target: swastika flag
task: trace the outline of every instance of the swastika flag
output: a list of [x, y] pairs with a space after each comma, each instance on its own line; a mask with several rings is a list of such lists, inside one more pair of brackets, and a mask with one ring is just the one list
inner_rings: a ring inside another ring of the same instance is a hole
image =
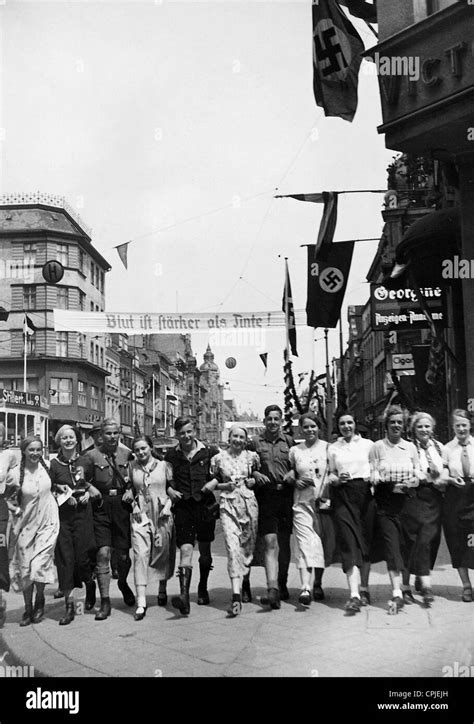
[[358, 98], [358, 75], [364, 49], [364, 45], [356, 30], [335, 0], [313, 0], [312, 10], [313, 30], [313, 86], [316, 103], [323, 108], [326, 116], [337, 116], [348, 121], [352, 121], [357, 108]]
[[344, 297], [351, 264], [354, 246], [353, 240], [347, 242], [333, 243], [323, 254], [319, 254], [315, 261], [314, 250], [314, 245], [308, 245], [308, 281], [306, 310], [307, 314], [307, 325], [311, 327], [333, 328], [337, 326]]

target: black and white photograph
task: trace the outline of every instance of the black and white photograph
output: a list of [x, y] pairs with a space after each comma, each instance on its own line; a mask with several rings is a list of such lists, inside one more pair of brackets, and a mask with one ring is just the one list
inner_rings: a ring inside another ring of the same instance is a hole
[[[376, 720], [472, 721], [465, 684], [474, 677], [474, 284], [474, 0], [0, 0], [0, 680], [0, 698], [15, 685], [15, 708], [0, 714], [1, 724], [44, 717], [92, 716], [95, 693], [106, 686], [119, 716], [121, 681], [141, 698], [165, 686], [230, 680], [250, 679], [255, 690], [283, 679], [304, 697], [340, 699], [340, 714]], [[233, 686], [232, 700], [246, 717], [248, 699]]]

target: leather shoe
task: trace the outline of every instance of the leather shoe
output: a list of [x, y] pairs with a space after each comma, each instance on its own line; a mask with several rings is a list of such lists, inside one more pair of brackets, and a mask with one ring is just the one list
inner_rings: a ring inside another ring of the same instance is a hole
[[145, 617], [147, 608], [146, 606], [144, 607], [139, 606], [136, 611], [134, 615], [134, 619], [135, 621], [139, 621], [143, 619]]
[[402, 591], [403, 600], [405, 604], [410, 605], [415, 603], [416, 602], [414, 597], [410, 589], [407, 589]]
[[100, 607], [99, 611], [97, 612], [95, 616], [95, 620], [104, 620], [108, 618], [111, 614], [111, 606], [110, 602], [111, 601], [107, 602], [102, 601]]
[[64, 616], [59, 620], [59, 625], [68, 625], [74, 620], [75, 616], [74, 602], [71, 602], [66, 604], [66, 612]]
[[207, 590], [207, 589], [198, 586], [198, 588], [197, 601], [198, 605], [208, 605], [210, 602], [209, 594]]
[[134, 606], [136, 602], [135, 596], [132, 591], [128, 585], [126, 581], [122, 581], [118, 580], [118, 587], [122, 594], [124, 602], [127, 606]]
[[53, 597], [55, 599], [59, 599], [64, 597], [64, 592], [60, 589], [58, 588], [54, 594]]
[[351, 597], [349, 601], [345, 605], [345, 610], [348, 615], [354, 615], [358, 612], [360, 612], [361, 606], [361, 600], [357, 597]]
[[92, 610], [95, 605], [96, 601], [96, 583], [93, 579], [90, 581], [85, 583], [86, 592], [85, 605], [85, 610]]
[[421, 592], [423, 599], [423, 601], [426, 606], [430, 606], [430, 604], [434, 602], [434, 597], [431, 588], [423, 588]]
[[462, 599], [463, 602], [472, 602], [473, 600], [472, 587], [468, 586], [470, 587], [465, 587], [463, 588]]
[[161, 590], [158, 594], [157, 599], [157, 605], [161, 607], [167, 606], [166, 605], [168, 600], [167, 593], [165, 592], [161, 592]]
[[321, 586], [319, 585], [314, 585], [313, 588], [313, 600], [316, 601], [320, 601], [325, 599], [325, 595], [323, 590]]
[[362, 606], [366, 606], [371, 605], [371, 599], [370, 594], [368, 590], [360, 590], [360, 596], [361, 604]]
[[32, 617], [33, 613], [32, 609], [28, 609], [27, 611], [26, 609], [19, 624], [21, 628], [30, 625], [32, 622]]
[[278, 589], [274, 588], [270, 588], [268, 591], [268, 605], [270, 605], [270, 608], [276, 610], [281, 608], [280, 600], [280, 594]]
[[311, 594], [309, 590], [305, 589], [303, 589], [300, 593], [298, 600], [299, 603], [304, 606], [310, 606], [311, 602]]

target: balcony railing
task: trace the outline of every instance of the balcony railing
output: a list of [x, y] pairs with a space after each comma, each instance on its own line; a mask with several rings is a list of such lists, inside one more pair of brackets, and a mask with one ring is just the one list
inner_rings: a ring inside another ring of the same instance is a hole
[[80, 226], [90, 238], [92, 235], [92, 229], [83, 222], [76, 209], [69, 204], [63, 196], [40, 192], [14, 192], [0, 195], [0, 206], [5, 205], [41, 204], [64, 209]]

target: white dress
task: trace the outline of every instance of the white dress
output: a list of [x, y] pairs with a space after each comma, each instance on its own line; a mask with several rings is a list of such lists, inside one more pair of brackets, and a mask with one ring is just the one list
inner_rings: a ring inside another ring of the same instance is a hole
[[293, 530], [296, 539], [298, 552], [297, 561], [297, 568], [325, 568], [323, 545], [318, 530], [318, 524], [315, 505], [321, 495], [327, 470], [327, 441], [319, 440], [309, 448], [304, 442], [290, 449], [290, 464], [296, 474], [296, 478], [309, 477], [313, 479], [314, 485], [300, 489], [295, 486], [293, 508]]

